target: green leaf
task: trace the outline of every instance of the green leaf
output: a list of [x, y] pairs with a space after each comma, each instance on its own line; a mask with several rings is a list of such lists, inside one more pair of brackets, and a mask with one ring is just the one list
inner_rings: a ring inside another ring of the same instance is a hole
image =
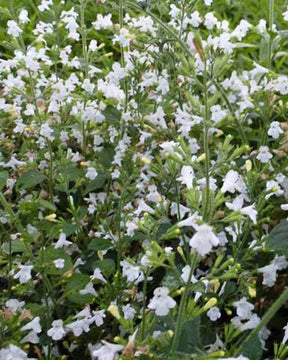
[[283, 254], [288, 255], [288, 221], [286, 220], [282, 220], [271, 232], [266, 243], [266, 246], [268, 250], [273, 250], [278, 254]]
[[68, 279], [66, 287], [65, 292], [66, 297], [73, 303], [80, 305], [83, 305], [92, 301], [94, 296], [90, 294], [82, 295], [78, 292], [83, 289], [84, 289], [90, 280], [90, 276], [87, 274], [73, 274], [71, 278]]
[[69, 182], [74, 182], [79, 178], [83, 176], [83, 170], [80, 169], [75, 166], [71, 165], [66, 165], [68, 166], [61, 167], [59, 170], [59, 174], [62, 174], [68, 181]]
[[259, 338], [258, 335], [256, 335], [249, 341], [244, 343], [242, 347], [243, 347], [243, 355], [247, 357], [250, 360], [258, 360], [262, 359], [262, 355], [263, 351], [261, 343]]
[[54, 206], [51, 202], [44, 200], [40, 200], [39, 202], [40, 206], [44, 208], [53, 211], [51, 212], [56, 212], [56, 208], [57, 209], [55, 205]]
[[9, 173], [6, 171], [1, 171], [0, 174], [0, 189], [1, 191], [6, 184], [6, 182], [9, 177]]
[[112, 106], [113, 105], [108, 105], [102, 113], [105, 117], [105, 120], [109, 122], [120, 122], [121, 114], [118, 109]]
[[201, 345], [200, 330], [200, 317], [197, 317], [191, 321], [187, 321], [183, 324], [178, 347], [179, 351], [190, 352], [196, 351], [194, 350]]
[[114, 156], [115, 152], [113, 147], [109, 146], [105, 146], [103, 150], [99, 153], [99, 160], [100, 164], [105, 168], [103, 169], [109, 169], [114, 158]]
[[90, 192], [101, 189], [105, 183], [106, 179], [106, 176], [102, 173], [100, 173], [94, 180], [89, 183], [84, 192], [84, 196]]
[[[45, 250], [41, 251], [37, 259], [38, 261], [35, 267], [35, 271], [41, 271], [41, 266], [45, 265], [45, 274], [50, 275], [62, 275], [68, 271], [69, 269], [73, 268], [73, 264], [69, 255], [67, 255], [65, 251], [62, 249], [55, 249], [55, 248], [51, 246], [51, 247], [45, 249]], [[59, 259], [64, 259], [64, 267], [62, 268], [56, 268], [56, 267], [53, 261]]]
[[[26, 248], [24, 242], [19, 240], [15, 240], [11, 241], [11, 253], [22, 253], [26, 251]], [[3, 246], [3, 251], [8, 254], [10, 252], [9, 247], [10, 249], [10, 245], [7, 241]]]
[[111, 259], [103, 259], [105, 260], [100, 260], [95, 262], [95, 267], [93, 268], [97, 267], [100, 268], [100, 269], [105, 277], [108, 277], [114, 273], [115, 269], [115, 262]]
[[92, 239], [88, 246], [88, 249], [97, 251], [101, 250], [99, 251], [107, 250], [112, 247], [112, 244], [110, 240], [102, 238], [94, 238], [96, 239]]
[[22, 189], [28, 189], [32, 188], [46, 180], [46, 176], [42, 174], [42, 173], [35, 169], [30, 169], [24, 173], [20, 178], [18, 181], [17, 186]]

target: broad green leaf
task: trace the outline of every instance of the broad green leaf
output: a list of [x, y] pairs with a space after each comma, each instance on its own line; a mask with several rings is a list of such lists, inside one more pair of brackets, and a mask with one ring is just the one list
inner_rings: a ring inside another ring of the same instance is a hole
[[[19, 240], [15, 240], [11, 241], [11, 251], [12, 255], [14, 253], [22, 253], [26, 251], [26, 248], [24, 242]], [[8, 242], [6, 242], [3, 246], [3, 251], [8, 254], [10, 251], [10, 243]]]
[[108, 105], [102, 113], [105, 117], [105, 120], [109, 122], [120, 122], [121, 114], [119, 110], [111, 105]]
[[271, 232], [266, 243], [266, 247], [270, 250], [274, 250], [277, 254], [283, 254], [288, 255], [288, 221], [286, 220], [282, 220]]
[[1, 171], [0, 174], [0, 189], [1, 191], [6, 184], [6, 182], [9, 177], [9, 173], [6, 171]]
[[106, 259], [97, 261], [94, 264], [96, 269], [98, 266], [102, 272], [105, 277], [108, 277], [114, 273], [115, 269], [115, 262], [111, 259]]
[[243, 355], [247, 357], [250, 360], [258, 360], [262, 359], [262, 355], [263, 351], [261, 343], [259, 338], [258, 335], [256, 335], [249, 341], [244, 343], [242, 347], [243, 347]]
[[59, 174], [62, 174], [66, 180], [67, 179], [70, 182], [74, 182], [79, 178], [83, 176], [83, 170], [80, 169], [73, 165], [67, 165], [67, 166], [59, 168]]
[[196, 351], [194, 350], [201, 345], [200, 330], [200, 317], [197, 317], [191, 321], [187, 321], [183, 323], [183, 324], [178, 347], [179, 351], [190, 352]]
[[[41, 252], [41, 249], [37, 259], [38, 261], [35, 267], [35, 271], [41, 271], [41, 266], [45, 265], [45, 274], [50, 275], [62, 275], [68, 271], [69, 269], [73, 268], [73, 264], [69, 255], [67, 255], [65, 251], [62, 249], [55, 249], [54, 247], [50, 247]], [[53, 261], [59, 259], [63, 259], [65, 260], [63, 268], [56, 268], [56, 267]]]
[[93, 191], [101, 189], [105, 183], [106, 179], [106, 176], [102, 173], [100, 173], [96, 178], [89, 183], [84, 192], [84, 195], [88, 194], [89, 192], [93, 192]]
[[110, 240], [109, 239], [99, 238], [94, 238], [96, 239], [92, 239], [88, 246], [88, 249], [97, 251], [102, 250], [106, 250], [112, 247], [112, 244]]
[[44, 175], [39, 171], [35, 169], [30, 169], [24, 173], [20, 178], [17, 183], [19, 188], [25, 189], [29, 189], [34, 187], [43, 182], [46, 180], [46, 176]]

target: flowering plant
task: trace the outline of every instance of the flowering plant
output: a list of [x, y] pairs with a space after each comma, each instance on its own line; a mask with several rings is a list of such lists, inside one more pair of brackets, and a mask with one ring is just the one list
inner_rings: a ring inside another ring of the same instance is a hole
[[288, 116], [287, 35], [288, 9], [281, 1], [265, 0], [267, 9], [260, 14], [258, 1], [202, 0], [153, 1], [119, 0], [0, 0], [1, 21], [0, 98], [0, 225], [1, 237], [0, 260], [0, 360], [52, 359], [76, 359], [80, 356], [94, 360], [133, 359], [286, 359], [288, 355], [287, 281], [288, 187]]

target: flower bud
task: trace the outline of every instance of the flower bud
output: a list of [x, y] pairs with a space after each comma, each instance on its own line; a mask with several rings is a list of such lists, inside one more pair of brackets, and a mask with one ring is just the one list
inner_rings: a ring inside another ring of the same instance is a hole
[[120, 319], [120, 315], [118, 309], [118, 307], [112, 304], [108, 307], [108, 311], [118, 320]]
[[210, 308], [215, 306], [217, 303], [217, 298], [213, 297], [214, 298], [210, 298], [206, 304], [204, 306], [204, 310], [206, 310], [210, 309]]

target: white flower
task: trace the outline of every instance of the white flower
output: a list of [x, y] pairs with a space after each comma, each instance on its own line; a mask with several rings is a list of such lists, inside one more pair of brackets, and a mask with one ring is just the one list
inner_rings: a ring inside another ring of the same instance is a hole
[[90, 328], [89, 326], [90, 324], [87, 318], [83, 318], [85, 319], [80, 319], [73, 322], [67, 325], [66, 328], [69, 331], [67, 332], [72, 331], [74, 335], [74, 336], [78, 337], [84, 332], [89, 332]]
[[104, 16], [101, 14], [97, 14], [97, 19], [96, 21], [92, 23], [93, 27], [97, 30], [104, 29], [111, 27], [113, 24], [111, 20], [112, 15], [110, 14]]
[[0, 350], [0, 360], [35, 360], [31, 358], [28, 358], [28, 355], [22, 350], [18, 347], [12, 344], [7, 347]]
[[[186, 265], [186, 266], [182, 268], [182, 270], [181, 279], [184, 280], [182, 281], [186, 283], [188, 282], [191, 269], [190, 265]], [[197, 281], [197, 279], [193, 276], [195, 275], [192, 275], [191, 279], [191, 283], [192, 281], [193, 283]]]
[[60, 233], [59, 238], [59, 239], [54, 246], [55, 248], [56, 249], [57, 249], [70, 246], [73, 243], [71, 242], [66, 240], [66, 234], [64, 233]]
[[97, 279], [98, 280], [103, 281], [101, 282], [105, 283], [107, 282], [102, 274], [101, 269], [97, 268], [96, 267], [91, 278], [93, 280]]
[[55, 140], [54, 139], [54, 137], [52, 135], [54, 131], [49, 125], [49, 123], [45, 122], [47, 123], [45, 123], [41, 125], [40, 134], [41, 135], [44, 137], [45, 137], [51, 141]]
[[15, 21], [11, 20], [10, 19], [7, 23], [8, 28], [7, 32], [8, 34], [13, 36], [17, 38], [18, 36], [19, 38], [20, 33], [24, 32], [23, 31], [18, 25]]
[[214, 306], [215, 307], [210, 308], [208, 312], [207, 311], [207, 316], [209, 317], [211, 321], [215, 321], [221, 317], [221, 313], [218, 307]]
[[204, 0], [204, 4], [207, 6], [211, 6], [213, 1], [214, 0]]
[[86, 287], [78, 292], [82, 295], [88, 294], [91, 294], [96, 297], [97, 296], [97, 292], [95, 290], [92, 282], [90, 282], [85, 286]]
[[262, 163], [268, 163], [271, 158], [273, 157], [271, 153], [269, 152], [269, 148], [266, 146], [260, 146], [259, 151], [259, 153], [256, 158]]
[[33, 265], [23, 265], [19, 264], [18, 266], [20, 270], [19, 272], [15, 274], [13, 278], [15, 279], [19, 279], [20, 283], [26, 283], [32, 278], [31, 274], [32, 268], [33, 270]]
[[288, 211], [288, 204], [281, 204], [281, 206], [280, 206], [283, 211]]
[[65, 259], [60, 258], [53, 261], [53, 262], [56, 268], [60, 268], [60, 269], [64, 268], [65, 264]]
[[38, 8], [40, 12], [44, 12], [45, 10], [49, 10], [49, 6], [53, 4], [53, 0], [42, 0], [41, 4], [38, 7]]
[[274, 139], [278, 139], [280, 135], [284, 133], [284, 132], [280, 126], [280, 123], [277, 121], [273, 121], [272, 123], [271, 121], [270, 127], [268, 131], [268, 135], [274, 138]]
[[253, 204], [253, 205], [245, 207], [241, 209], [240, 208], [240, 212], [244, 215], [246, 215], [250, 217], [250, 218], [253, 222], [255, 225], [257, 222], [257, 210], [255, 208], [255, 204]]
[[129, 283], [135, 282], [136, 285], [140, 282], [144, 280], [144, 276], [143, 271], [141, 271], [139, 266], [135, 266], [125, 260], [124, 260], [120, 262], [120, 263], [122, 267], [123, 276], [127, 277], [128, 284]]
[[283, 15], [283, 19], [286, 21], [288, 21], [288, 11], [285, 12], [281, 15]]
[[97, 170], [96, 172], [95, 168], [91, 167], [88, 167], [85, 177], [91, 180], [94, 180], [98, 175]]
[[241, 193], [245, 189], [245, 185], [242, 178], [237, 171], [231, 170], [229, 170], [227, 174], [225, 176], [221, 190], [221, 191], [224, 195], [227, 191], [231, 193], [235, 193], [235, 190]]
[[36, 317], [31, 321], [24, 326], [20, 329], [21, 331], [32, 330], [36, 333], [40, 333], [42, 330], [40, 323], [40, 316]]
[[237, 314], [241, 320], [249, 319], [252, 315], [252, 310], [254, 309], [254, 305], [250, 303], [246, 300], [246, 297], [243, 297], [242, 299], [238, 301], [233, 303], [233, 305], [234, 307], [235, 305]]
[[170, 290], [166, 287], [158, 287], [153, 292], [154, 296], [150, 301], [148, 308], [153, 309], [155, 310], [155, 314], [158, 316], [164, 316], [168, 315], [169, 311], [169, 309], [173, 308], [176, 306], [176, 302], [168, 295]]
[[65, 331], [63, 327], [63, 320], [59, 319], [60, 320], [54, 320], [52, 323], [52, 328], [50, 328], [47, 332], [47, 333], [50, 338], [51, 336], [53, 340], [61, 340], [65, 335]]
[[31, 330], [25, 337], [21, 339], [20, 343], [23, 344], [27, 343], [38, 344], [40, 340], [38, 335], [37, 334], [34, 330]]
[[99, 326], [103, 325], [104, 321], [103, 319], [106, 317], [105, 312], [105, 310], [100, 310], [98, 311], [93, 311], [93, 315], [89, 320], [90, 323], [95, 322], [96, 326], [101, 327]]
[[287, 268], [288, 264], [286, 260], [285, 256], [276, 256], [270, 264], [264, 267], [258, 269], [258, 273], [259, 272], [263, 274], [263, 285], [268, 285], [266, 286], [271, 287], [275, 284], [277, 276], [277, 271], [280, 270]]
[[24, 24], [28, 23], [30, 21], [28, 15], [28, 11], [25, 9], [21, 10], [21, 11], [18, 18], [19, 18], [19, 21]]
[[25, 304], [25, 302], [23, 301], [21, 302], [20, 303], [18, 299], [10, 299], [6, 301], [5, 305], [6, 307], [11, 309], [14, 313], [18, 311], [22, 311], [22, 309]]
[[106, 341], [102, 340], [102, 344], [104, 344], [98, 349], [93, 351], [93, 359], [102, 360], [113, 360], [115, 359], [115, 355], [122, 350], [123, 350], [124, 346], [122, 345], [115, 344], [109, 343]]
[[192, 167], [190, 166], [183, 166], [181, 170], [181, 176], [177, 178], [177, 180], [182, 182], [180, 183], [186, 185], [188, 189], [194, 188], [193, 187], [194, 171]]
[[[284, 331], [284, 336], [282, 342], [284, 344], [287, 342], [288, 338], [288, 324], [287, 322], [286, 326], [283, 327], [283, 329], [285, 332]], [[287, 13], [288, 15], [288, 12]]]
[[10, 160], [10, 161], [3, 165], [4, 168], [8, 168], [10, 167], [14, 170], [17, 168], [15, 167], [20, 167], [26, 165], [26, 162], [17, 160], [15, 156], [13, 155], [15, 154], [13, 154]]
[[125, 320], [132, 319], [135, 317], [136, 311], [130, 304], [128, 304], [124, 306], [123, 305], [122, 309], [124, 316]]
[[92, 94], [94, 90], [95, 86], [95, 85], [91, 83], [89, 79], [85, 79], [83, 83], [82, 87], [87, 93]]
[[220, 242], [210, 226], [206, 224], [203, 224], [198, 227], [197, 231], [190, 240], [189, 243], [192, 248], [196, 249], [196, 250], [199, 254], [203, 256], [207, 254], [211, 251], [213, 246], [218, 246]]

